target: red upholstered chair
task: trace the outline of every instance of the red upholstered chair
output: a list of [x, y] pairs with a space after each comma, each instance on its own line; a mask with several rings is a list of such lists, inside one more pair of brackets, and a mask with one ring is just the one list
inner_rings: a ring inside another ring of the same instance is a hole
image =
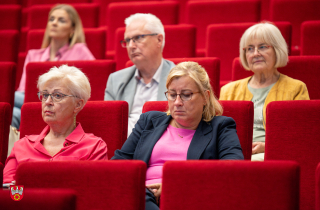
[[0, 62], [5, 61], [17, 62], [18, 46], [19, 42], [18, 41], [19, 35], [19, 31], [15, 30], [0, 30], [0, 44], [1, 48], [0, 55]]
[[320, 122], [320, 100], [315, 101], [278, 101], [269, 103], [267, 107], [266, 126], [266, 133], [265, 160], [293, 160], [298, 162], [301, 168], [300, 183], [300, 210], [308, 210], [315, 209], [315, 172], [317, 165], [320, 161], [320, 134], [318, 129]]
[[[253, 103], [250, 101], [220, 101], [221, 105], [222, 105], [224, 110], [222, 115], [225, 116], [231, 117], [235, 120], [237, 127], [237, 132], [239, 139], [243, 152], [244, 158], [247, 160], [251, 160], [252, 149], [253, 121]], [[168, 109], [168, 105], [167, 101], [149, 101], [144, 104], [142, 112], [144, 113], [150, 111], [165, 111]]]
[[320, 55], [320, 36], [319, 38], [320, 30], [320, 20], [316, 21], [306, 21], [302, 23], [301, 28], [301, 39], [300, 46], [301, 48], [300, 55]]
[[124, 161], [118, 160], [116, 161], [84, 161], [38, 162], [27, 162], [18, 166], [16, 176], [17, 184], [24, 185], [25, 189], [34, 188], [69, 188], [76, 191], [77, 199], [77, 210], [98, 209], [115, 209], [138, 210], [144, 209], [145, 201], [145, 188], [146, 166], [145, 162], [134, 160]]
[[[217, 24], [249, 22], [258, 22], [260, 19], [260, 0], [245, 1], [247, 0], [231, 0], [229, 1], [190, 1], [187, 3], [186, 14], [186, 23], [195, 25], [197, 28], [197, 40], [196, 51], [198, 57], [204, 57], [205, 55], [206, 32], [208, 24]], [[228, 15], [226, 15], [226, 11], [228, 11]], [[243, 12], [245, 11], [251, 11], [249, 12]]]
[[2, 0], [0, 3], [0, 5], [13, 4], [20, 4], [20, 0]]
[[14, 105], [14, 98], [15, 86], [16, 68], [16, 64], [12, 62], [0, 62], [0, 102], [6, 102], [10, 104], [12, 109]]
[[316, 208], [314, 209], [319, 210], [320, 210], [320, 162], [317, 166], [316, 171], [316, 187], [315, 185], [316, 195], [315, 197], [316, 201]]
[[[0, 162], [0, 178], [1, 184], [3, 181], [3, 174], [4, 164]], [[0, 198], [2, 197], [1, 195]]]
[[[165, 45], [163, 51], [163, 57], [168, 58], [188, 58], [195, 57], [195, 50], [196, 30], [195, 26], [183, 24], [179, 25], [168, 25], [164, 26], [165, 34]], [[116, 32], [116, 42], [117, 44], [115, 50], [116, 54], [115, 55], [115, 59], [117, 63], [117, 70], [125, 68], [126, 63], [129, 59], [128, 56], [127, 49], [122, 47], [120, 41], [124, 39], [125, 27], [121, 28], [118, 28]]]
[[116, 38], [116, 33], [117, 28], [121, 27], [125, 27], [124, 20], [131, 15], [137, 13], [150, 13], [158, 17], [161, 21], [163, 25], [178, 24], [178, 3], [171, 1], [149, 1], [147, 2], [124, 2], [110, 3], [107, 10], [107, 21], [106, 19], [107, 27], [107, 47], [106, 58], [113, 58], [115, 54], [115, 47], [120, 44], [115, 42]]
[[299, 48], [300, 44], [300, 34], [301, 26], [302, 22], [309, 20], [320, 20], [320, 1], [316, 0], [271, 0], [270, 9], [270, 20], [275, 21], [289, 21], [292, 25], [292, 55], [300, 55], [300, 50]]
[[29, 7], [33, 6], [33, 5], [50, 4], [57, 4], [61, 3], [66, 4], [85, 3], [91, 3], [91, 0], [63, 0], [63, 2], [60, 0], [45, 0], [47, 1], [39, 0], [27, 0], [26, 3], [27, 3], [26, 6]]
[[20, 22], [21, 6], [19, 5], [1, 5], [0, 8], [0, 30], [19, 30], [20, 28]]
[[[12, 109], [9, 103], [4, 102], [0, 102], [0, 164], [2, 163], [4, 166], [7, 156], [8, 146], [9, 132], [11, 121], [12, 113]], [[2, 181], [2, 170], [0, 170], [1, 174], [0, 179], [1, 177], [0, 181]]]
[[[289, 61], [286, 67], [278, 68], [279, 72], [295, 79], [300, 80], [306, 84], [309, 93], [310, 99], [320, 99], [320, 84], [318, 81], [320, 74], [320, 56], [289, 56]], [[232, 78], [233, 81], [245, 78], [254, 74], [250, 71], [246, 71], [240, 64], [239, 58], [236, 58], [233, 63]]]
[[86, 75], [89, 79], [91, 87], [91, 96], [89, 100], [93, 101], [96, 100], [104, 100], [104, 94], [107, 82], [109, 75], [115, 71], [115, 62], [110, 60], [95, 60], [93, 61], [67, 61], [45, 62], [32, 62], [27, 65], [26, 72], [26, 82], [25, 97], [24, 102], [35, 102], [39, 101], [37, 94], [38, 91], [37, 84], [38, 77], [44, 73], [46, 73], [51, 68], [55, 66], [59, 67], [64, 64], [66, 64], [70, 66], [74, 66], [82, 70]]
[[14, 201], [10, 195], [11, 191], [8, 189], [0, 189], [0, 201], [2, 209], [14, 209], [37, 210], [44, 210], [42, 209], [51, 210], [76, 210], [76, 193], [74, 190], [66, 189], [37, 189], [23, 188], [23, 198], [19, 201]]
[[[89, 101], [77, 116], [77, 122], [80, 122], [82, 127], [86, 133], [92, 133], [97, 136], [102, 138], [107, 144], [108, 152], [108, 156], [109, 160], [113, 156], [116, 149], [120, 149], [127, 138], [128, 118], [128, 103], [125, 101]], [[20, 138], [22, 138], [26, 135], [39, 134], [47, 124], [43, 121], [41, 111], [41, 102], [35, 102], [33, 103], [27, 103], [22, 106], [21, 113], [20, 134]]]
[[290, 161], [271, 161], [261, 162], [239, 161], [203, 161], [171, 161], [166, 162], [163, 168], [163, 177], [161, 198], [160, 202], [161, 210], [176, 209], [182, 209], [186, 210], [197, 209], [220, 209], [229, 210], [240, 209], [253, 210], [257, 209], [262, 210], [278, 209], [295, 210], [299, 210], [299, 166], [296, 162]]
[[[251, 22], [249, 23], [241, 23], [219, 24], [212, 24], [207, 27], [206, 46], [206, 56], [211, 57], [216, 57], [220, 58], [221, 63], [220, 70], [220, 86], [224, 85], [231, 81], [232, 69], [232, 63], [233, 59], [239, 56], [239, 46], [240, 40], [244, 32], [250, 27], [256, 23]], [[279, 29], [287, 42], [288, 46], [291, 46], [291, 24], [288, 22], [277, 22], [273, 24], [275, 24]]]

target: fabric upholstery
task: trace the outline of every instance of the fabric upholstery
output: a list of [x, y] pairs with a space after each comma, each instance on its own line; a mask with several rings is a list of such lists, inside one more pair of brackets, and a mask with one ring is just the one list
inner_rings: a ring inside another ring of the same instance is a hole
[[[186, 14], [186, 23], [195, 25], [197, 28], [197, 39], [196, 44], [197, 54], [201, 51], [205, 51], [206, 35], [207, 26], [210, 24], [238, 23], [245, 22], [258, 22], [260, 19], [260, 1], [256, 0], [249, 1], [243, 0], [232, 0], [230, 1], [190, 1], [187, 3]], [[226, 15], [226, 11], [228, 11], [228, 15]], [[249, 12], [243, 12], [245, 11], [251, 11]]]
[[300, 44], [301, 48], [301, 52], [300, 50], [301, 55], [320, 55], [320, 36], [319, 38], [320, 30], [320, 20], [316, 21], [306, 21], [302, 23], [301, 28], [301, 42]]
[[[12, 113], [12, 109], [9, 103], [4, 102], [0, 102], [0, 163], [5, 164], [5, 161], [7, 157], [8, 146], [9, 132], [11, 121]], [[1, 174], [0, 180], [2, 181], [2, 177], [3, 173], [2, 172], [3, 168], [0, 170]]]
[[161, 210], [176, 209], [190, 210], [193, 209], [220, 209], [229, 210], [240, 209], [253, 210], [257, 209], [262, 210], [279, 209], [294, 210], [299, 210], [299, 166], [296, 162], [290, 161], [270, 161], [262, 162], [240, 161], [214, 161], [205, 160], [201, 161], [176, 161], [166, 162], [163, 169], [162, 193], [160, 202]]
[[[161, 21], [163, 25], [174, 24], [178, 24], [178, 3], [171, 1], [150, 1], [148, 2], [120, 2], [110, 3], [107, 10], [107, 19], [106, 21], [108, 29], [107, 30], [107, 48], [108, 54], [110, 53], [114, 55], [115, 46], [120, 44], [115, 42], [116, 38], [115, 36], [117, 28], [121, 27], [125, 27], [124, 20], [131, 15], [137, 13], [150, 13], [158, 17]], [[112, 50], [114, 52], [108, 52]]]
[[21, 6], [19, 5], [1, 5], [0, 8], [0, 30], [19, 30], [20, 28], [20, 20]]
[[[29, 7], [34, 5], [49, 4], [57, 4], [62, 3], [61, 0], [45, 0], [47, 1], [39, 0], [27, 0], [26, 2], [26, 6]], [[91, 0], [63, 0], [63, 3], [66, 4], [83, 3], [91, 3]]]
[[0, 102], [6, 102], [10, 104], [12, 109], [14, 105], [14, 98], [16, 70], [16, 64], [12, 62], [0, 62]]
[[282, 101], [272, 102], [267, 106], [266, 129], [265, 160], [293, 160], [298, 162], [301, 168], [300, 183], [300, 210], [310, 210], [315, 208], [315, 172], [317, 165], [320, 161], [320, 153], [319, 155], [320, 146], [319, 142], [320, 138], [320, 134], [318, 129], [320, 122], [320, 100], [312, 100], [310, 101]]
[[300, 43], [300, 35], [301, 23], [307, 20], [320, 20], [320, 1], [316, 0], [293, 0], [295, 1], [289, 0], [271, 0], [270, 9], [270, 20], [275, 21], [289, 21], [292, 25], [292, 49], [299, 49]]
[[25, 189], [32, 188], [68, 188], [76, 191], [77, 199], [77, 210], [98, 209], [115, 209], [138, 210], [144, 209], [145, 202], [144, 198], [145, 190], [146, 164], [141, 161], [118, 161], [75, 161], [53, 162], [27, 162], [18, 166], [16, 177], [17, 184], [24, 185]]
[[[223, 115], [224, 116], [232, 117], [235, 121], [237, 126], [237, 132], [242, 149], [243, 155], [244, 155], [244, 159], [249, 160], [251, 159], [252, 148], [253, 122], [253, 103], [250, 101], [220, 101], [221, 105], [222, 105], [224, 110]], [[144, 104], [142, 112], [144, 113], [150, 111], [166, 111], [168, 108], [168, 101], [149, 101]]]
[[16, 90], [19, 86], [22, 75], [24, 64], [26, 58], [27, 52], [19, 52], [18, 55], [17, 67], [16, 72], [15, 88]]
[[38, 102], [39, 100], [37, 94], [38, 91], [37, 84], [38, 77], [47, 71], [54, 66], [58, 67], [64, 64], [68, 64], [70, 66], [75, 66], [83, 71], [89, 79], [91, 87], [91, 97], [89, 100], [95, 101], [98, 100], [104, 100], [104, 93], [106, 85], [109, 75], [115, 71], [115, 62], [108, 60], [95, 60], [93, 61], [67, 61], [45, 62], [32, 62], [27, 65], [26, 80], [25, 98], [25, 102]]
[[14, 201], [10, 196], [10, 190], [2, 189], [0, 191], [0, 201], [2, 209], [14, 209], [35, 210], [44, 210], [42, 209], [51, 210], [76, 210], [76, 193], [74, 190], [64, 189], [46, 189], [42, 188], [36, 189], [24, 188], [23, 193], [23, 198], [19, 201]]
[[[3, 173], [4, 165], [1, 161], [0, 164], [0, 178], [1, 184], [3, 181]], [[0, 195], [0, 197], [1, 197], [1, 196]]]
[[[88, 101], [84, 108], [79, 113], [77, 116], [77, 122], [80, 122], [85, 133], [92, 133], [97, 136], [102, 138], [107, 144], [109, 158], [113, 157], [115, 150], [121, 148], [127, 137], [128, 117], [128, 103], [124, 101]], [[33, 134], [38, 135], [43, 129], [46, 125], [42, 118], [41, 109], [41, 102], [36, 102], [32, 103], [27, 103], [22, 106], [21, 113], [20, 134], [20, 138], [24, 137], [25, 135], [29, 135]]]
[[[164, 25], [165, 37], [165, 45], [163, 51], [163, 57], [167, 59], [170, 58], [184, 58], [195, 57], [195, 51], [196, 31], [196, 27], [191, 25], [183, 24], [179, 25]], [[117, 63], [117, 70], [125, 68], [126, 63], [129, 59], [127, 49], [121, 46], [120, 41], [124, 39], [125, 27], [116, 29], [116, 37], [115, 44], [116, 42], [115, 53], [115, 59]]]
[[17, 62], [18, 47], [19, 43], [18, 41], [19, 35], [19, 31], [15, 30], [0, 30], [0, 44], [1, 48], [0, 55], [0, 62], [5, 61]]
[[[320, 56], [289, 56], [289, 61], [286, 67], [278, 68], [279, 72], [288, 76], [292, 78], [297, 79], [305, 83], [307, 87], [309, 93], [310, 99], [320, 99], [320, 84], [318, 81], [320, 69]], [[239, 58], [236, 58], [233, 63], [232, 78], [233, 81], [245, 78], [254, 74], [250, 71], [246, 71], [240, 64]]]
[[319, 210], [320, 210], [320, 162], [317, 166], [316, 171], [316, 183], [315, 187], [316, 193], [315, 200], [316, 198], [316, 208], [314, 209]]

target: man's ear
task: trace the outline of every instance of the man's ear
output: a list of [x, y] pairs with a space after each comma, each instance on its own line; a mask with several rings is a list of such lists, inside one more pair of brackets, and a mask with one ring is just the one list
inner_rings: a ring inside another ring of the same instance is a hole
[[157, 37], [158, 43], [159, 45], [157, 46], [162, 47], [163, 39], [163, 35], [162, 34], [158, 34]]

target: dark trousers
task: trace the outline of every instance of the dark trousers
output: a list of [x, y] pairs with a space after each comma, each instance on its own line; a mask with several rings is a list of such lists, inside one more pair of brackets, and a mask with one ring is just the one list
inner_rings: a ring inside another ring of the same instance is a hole
[[156, 199], [152, 192], [150, 192], [146, 187], [146, 193], [145, 200], [146, 198], [145, 210], [159, 210], [159, 207], [156, 202]]

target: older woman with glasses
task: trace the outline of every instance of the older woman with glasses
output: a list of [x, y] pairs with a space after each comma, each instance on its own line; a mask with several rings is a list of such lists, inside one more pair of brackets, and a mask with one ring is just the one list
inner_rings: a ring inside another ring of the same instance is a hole
[[39, 135], [32, 135], [24, 137], [15, 143], [11, 153], [7, 159], [3, 174], [3, 183], [14, 183], [16, 169], [19, 163], [30, 161], [50, 161], [73, 160], [103, 160], [107, 159], [107, 145], [101, 138], [84, 132], [80, 123], [76, 123], [76, 116], [82, 109], [90, 97], [91, 89], [88, 79], [80, 70], [75, 67], [70, 67], [63, 64], [60, 68], [54, 67], [46, 73], [40, 76], [38, 82], [38, 86], [39, 90], [38, 94], [39, 98], [42, 103], [42, 117], [44, 122], [48, 124]]
[[269, 23], [259, 23], [247, 29], [240, 40], [240, 55], [241, 63], [246, 70], [250, 70], [253, 72], [253, 76], [227, 84], [221, 89], [220, 100], [239, 100], [252, 101], [254, 104], [254, 126], [253, 131], [252, 160], [264, 160], [265, 142], [266, 108], [268, 104], [273, 101], [292, 100], [309, 100], [309, 97], [306, 85], [300, 81], [289, 77], [280, 73], [277, 68], [285, 66], [288, 61], [288, 48], [286, 42], [277, 27]]
[[132, 159], [144, 161], [148, 167], [146, 177], [146, 209], [150, 210], [159, 209], [159, 200], [161, 192], [162, 172], [162, 168], [165, 162], [169, 160], [230, 159], [243, 159], [242, 151], [236, 131], [236, 124], [232, 118], [221, 116], [223, 110], [221, 106], [214, 96], [206, 70], [198, 64], [194, 62], [184, 62], [179, 64], [170, 71], [166, 82], [167, 92], [165, 93], [168, 100], [168, 109], [167, 113], [154, 111], [142, 114], [131, 134], [120, 150], [116, 150], [113, 159]]

